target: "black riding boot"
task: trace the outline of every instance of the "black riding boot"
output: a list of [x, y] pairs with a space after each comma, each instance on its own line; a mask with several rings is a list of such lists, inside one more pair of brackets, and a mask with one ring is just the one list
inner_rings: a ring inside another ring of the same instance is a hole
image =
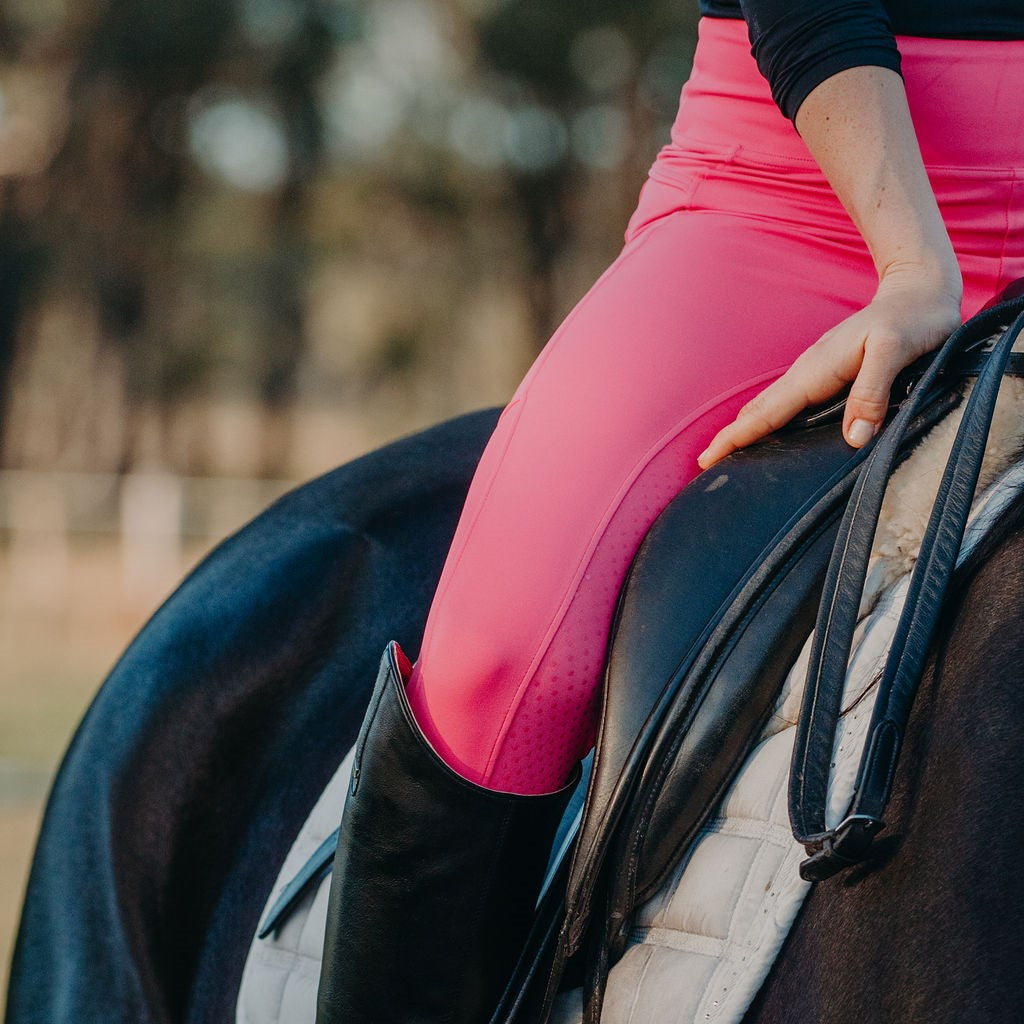
[[507, 794], [485, 789], [462, 778], [438, 757], [415, 723], [404, 689], [410, 663], [394, 642], [388, 645], [358, 742], [333, 870], [316, 1024], [486, 1024], [498, 1001], [529, 928], [551, 841], [578, 777], [557, 793], [535, 796]]

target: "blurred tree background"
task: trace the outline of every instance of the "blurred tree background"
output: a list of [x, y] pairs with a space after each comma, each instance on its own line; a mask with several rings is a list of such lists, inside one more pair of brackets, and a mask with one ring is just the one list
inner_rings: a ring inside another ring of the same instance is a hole
[[0, 992], [26, 865], [44, 791], [70, 731], [113, 657], [190, 564], [284, 488], [402, 434], [470, 409], [504, 403], [553, 329], [616, 255], [648, 167], [668, 134], [695, 44], [696, 2], [639, 0], [5, 0], [0, 5], [0, 878]]
[[126, 471], [149, 465], [184, 474], [304, 477], [396, 435], [466, 409], [503, 402], [559, 320], [614, 256], [647, 168], [666, 136], [692, 54], [695, 19], [690, 5], [653, 0], [558, 3], [524, 0], [7, 0], [0, 10], [0, 265], [0, 434], [3, 466]]

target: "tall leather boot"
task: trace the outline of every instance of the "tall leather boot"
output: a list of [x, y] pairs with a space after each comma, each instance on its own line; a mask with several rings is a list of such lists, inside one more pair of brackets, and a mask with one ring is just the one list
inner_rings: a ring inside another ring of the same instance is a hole
[[496, 1006], [528, 931], [553, 836], [580, 774], [556, 793], [536, 796], [509, 794], [485, 789], [463, 778], [440, 759], [418, 728], [406, 699], [405, 682], [412, 666], [394, 642], [388, 645], [359, 739], [334, 862], [318, 998], [316, 1024], [485, 1024]]

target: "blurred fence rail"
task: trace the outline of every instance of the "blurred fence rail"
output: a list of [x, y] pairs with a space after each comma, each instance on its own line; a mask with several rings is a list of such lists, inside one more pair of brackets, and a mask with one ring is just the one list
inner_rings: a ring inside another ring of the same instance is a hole
[[256, 479], [184, 477], [164, 472], [103, 473], [17, 470], [0, 470], [0, 547], [3, 551], [3, 612], [8, 615], [31, 610], [56, 614], [73, 611], [75, 562], [87, 553], [109, 563], [104, 575], [108, 592], [96, 598], [130, 606], [145, 602], [174, 583], [199, 546], [204, 548], [230, 534], [297, 483], [293, 481]]

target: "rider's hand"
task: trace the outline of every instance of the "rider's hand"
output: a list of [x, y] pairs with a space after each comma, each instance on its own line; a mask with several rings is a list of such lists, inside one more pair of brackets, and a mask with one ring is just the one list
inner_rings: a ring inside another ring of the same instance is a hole
[[829, 331], [797, 359], [791, 368], [743, 409], [735, 421], [719, 433], [698, 460], [702, 468], [780, 427], [806, 406], [820, 403], [853, 382], [844, 420], [844, 435], [853, 446], [862, 446], [875, 434], [883, 419], [894, 376], [916, 357], [940, 344], [959, 324], [962, 287], [959, 268], [924, 167], [901, 76], [888, 68], [860, 66], [842, 70], [818, 84], [806, 97], [794, 117], [797, 130], [864, 239], [881, 282], [871, 303]]
[[917, 267], [888, 268], [871, 303], [834, 327], [797, 358], [791, 368], [741, 409], [736, 419], [718, 433], [697, 461], [704, 470], [738, 448], [744, 447], [778, 429], [806, 407], [820, 404], [853, 381], [844, 416], [843, 433], [852, 447], [864, 446], [880, 428], [887, 410], [892, 383], [898, 372], [920, 355], [940, 345], [960, 324], [961, 285], [958, 273], [950, 271], [931, 273]]

